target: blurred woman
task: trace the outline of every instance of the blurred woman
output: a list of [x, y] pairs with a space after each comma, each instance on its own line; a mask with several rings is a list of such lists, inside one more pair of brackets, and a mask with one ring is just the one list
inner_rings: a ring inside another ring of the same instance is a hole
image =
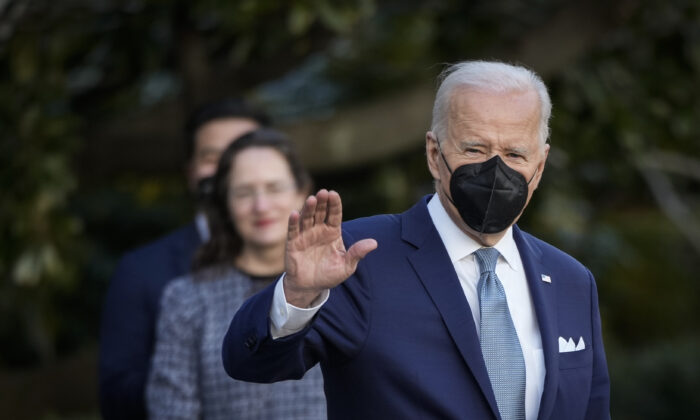
[[234, 315], [246, 298], [275, 281], [283, 271], [288, 218], [291, 211], [300, 209], [311, 188], [310, 176], [305, 172], [286, 137], [276, 130], [262, 129], [243, 136], [231, 144], [223, 153], [215, 176], [207, 213], [212, 238], [201, 247], [196, 258], [194, 274], [174, 281], [166, 288], [161, 301], [161, 312], [157, 329], [156, 346], [147, 388], [147, 403], [150, 419], [326, 419], [326, 409], [321, 372], [318, 366], [307, 372], [302, 380], [268, 384], [258, 384], [236, 381], [227, 376], [222, 365], [221, 348], [223, 338]]

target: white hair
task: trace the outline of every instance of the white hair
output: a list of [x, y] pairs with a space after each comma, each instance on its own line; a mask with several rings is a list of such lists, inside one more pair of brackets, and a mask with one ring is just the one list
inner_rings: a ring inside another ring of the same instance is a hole
[[500, 62], [476, 61], [465, 61], [450, 66], [443, 71], [439, 77], [440, 82], [433, 107], [433, 115], [431, 129], [437, 136], [440, 141], [447, 136], [448, 111], [452, 92], [459, 87], [472, 87], [492, 92], [526, 91], [532, 89], [538, 94], [540, 106], [540, 118], [539, 137], [543, 144], [547, 141], [549, 134], [549, 121], [551, 114], [551, 101], [545, 85], [541, 78], [534, 72], [521, 66], [512, 65]]

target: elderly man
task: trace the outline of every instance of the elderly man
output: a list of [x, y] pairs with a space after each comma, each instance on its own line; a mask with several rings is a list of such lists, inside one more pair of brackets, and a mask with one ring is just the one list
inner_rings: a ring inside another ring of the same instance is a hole
[[427, 164], [437, 190], [403, 214], [375, 216], [341, 224], [341, 200], [337, 193], [323, 190], [307, 199], [302, 212], [290, 215], [285, 275], [278, 283], [250, 299], [235, 316], [223, 345], [223, 362], [230, 376], [259, 383], [298, 377], [319, 361], [324, 373], [330, 419], [609, 419], [609, 380], [603, 345], [595, 282], [589, 270], [567, 254], [520, 230], [515, 224], [539, 185], [548, 153], [548, 122], [552, 105], [540, 77], [521, 67], [493, 62], [464, 62], [448, 68], [436, 96], [431, 130], [426, 135]]

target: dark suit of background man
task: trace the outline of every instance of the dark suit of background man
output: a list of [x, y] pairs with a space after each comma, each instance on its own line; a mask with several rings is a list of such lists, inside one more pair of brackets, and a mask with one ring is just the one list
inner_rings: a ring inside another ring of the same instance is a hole
[[596, 420], [609, 418], [609, 380], [602, 339], [595, 282], [589, 270], [568, 255], [514, 226], [539, 184], [548, 154], [548, 123], [552, 105], [542, 80], [526, 68], [491, 62], [463, 62], [448, 69], [437, 92], [431, 129], [426, 136], [427, 163], [437, 192], [422, 199], [404, 214], [375, 216], [342, 223], [341, 202], [339, 194], [322, 190], [307, 199], [303, 210], [290, 216], [285, 275], [280, 281], [248, 300], [235, 316], [223, 344], [223, 362], [228, 374], [238, 379], [260, 382], [297, 378], [319, 361], [323, 370], [329, 419], [508, 419]]
[[[198, 213], [193, 222], [153, 242], [126, 254], [121, 260], [111, 281], [104, 304], [101, 327], [99, 373], [101, 411], [104, 419], [141, 419], [146, 417], [144, 390], [154, 343], [154, 331], [158, 313], [161, 293], [168, 282], [189, 272], [193, 254], [200, 244], [208, 239], [208, 228], [203, 214]], [[268, 123], [267, 117], [238, 99], [229, 99], [203, 105], [192, 114], [186, 126], [187, 181], [190, 190], [195, 196], [199, 181], [214, 174], [221, 153], [233, 140], [246, 133]]]

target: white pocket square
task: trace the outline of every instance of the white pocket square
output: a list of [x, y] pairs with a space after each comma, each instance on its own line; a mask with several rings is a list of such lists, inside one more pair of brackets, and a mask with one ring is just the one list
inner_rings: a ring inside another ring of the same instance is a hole
[[580, 351], [585, 349], [585, 343], [583, 337], [581, 336], [577, 345], [571, 337], [567, 340], [560, 336], [558, 340], [559, 346], [559, 352], [562, 353]]

